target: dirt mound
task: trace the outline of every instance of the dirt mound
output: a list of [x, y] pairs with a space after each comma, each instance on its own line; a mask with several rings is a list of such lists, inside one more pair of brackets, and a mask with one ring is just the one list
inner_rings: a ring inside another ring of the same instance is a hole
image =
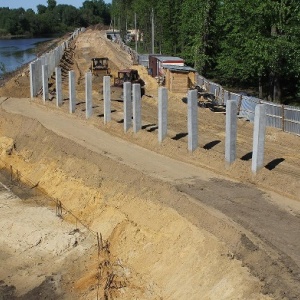
[[[170, 201], [185, 201], [177, 191], [166, 184], [155, 180], [123, 165], [85, 149], [70, 141], [56, 136], [34, 121], [3, 114], [2, 119], [2, 136], [9, 131], [14, 141], [14, 150], [10, 155], [2, 153], [1, 159], [12, 165], [17, 166], [22, 177], [29, 178], [54, 197], [61, 200], [71, 211], [87, 223], [94, 231], [102, 233], [104, 239], [109, 241], [109, 257], [103, 260], [103, 265], [111, 267], [111, 281], [106, 281], [110, 287], [109, 294], [113, 297], [147, 299], [171, 298], [182, 299], [199, 299], [199, 295], [204, 299], [269, 299], [259, 294], [261, 283], [251, 277], [247, 269], [229, 255], [230, 251], [226, 246], [205, 230], [196, 227], [182, 217], [174, 210], [160, 203], [161, 197]], [[25, 246], [35, 252], [42, 248], [45, 256], [44, 260], [54, 266], [53, 261], [48, 255], [57, 253], [65, 245], [46, 244], [49, 238], [43, 237], [42, 244], [38, 242], [43, 234], [41, 230], [45, 227], [41, 223], [32, 244]], [[97, 283], [95, 268], [83, 271], [80, 278], [74, 285], [78, 293], [84, 295], [84, 299], [92, 299], [95, 295], [95, 291], [89, 291], [89, 287]], [[17, 290], [24, 291], [17, 277], [9, 277], [6, 270], [11, 268], [9, 262], [2, 276], [7, 284], [16, 286]], [[15, 231], [24, 234], [25, 220], [19, 216], [20, 230]], [[9, 130], [4, 117], [14, 124], [13, 131]], [[2, 237], [6, 242], [15, 241], [12, 236], [6, 235]], [[41, 256], [25, 251], [24, 255], [32, 257]], [[31, 269], [26, 270], [30, 274], [35, 274], [35, 268], [33, 263]], [[28, 213], [23, 209], [25, 215], [33, 216], [33, 212]], [[25, 248], [18, 242], [14, 247]], [[45, 220], [45, 212], [39, 215]], [[61, 240], [57, 232], [55, 240]], [[21, 267], [15, 257], [16, 266]], [[33, 133], [29, 128], [35, 128]], [[79, 243], [85, 245], [84, 240]], [[5, 223], [6, 218], [1, 218]]]

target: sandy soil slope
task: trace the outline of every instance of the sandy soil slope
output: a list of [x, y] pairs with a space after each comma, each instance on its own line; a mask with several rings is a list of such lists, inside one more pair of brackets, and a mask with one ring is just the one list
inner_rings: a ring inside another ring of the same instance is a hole
[[[199, 135], [200, 147], [192, 154], [187, 153], [186, 128], [186, 105], [182, 99], [185, 95], [170, 94], [168, 138], [159, 146], [157, 142], [157, 86], [155, 80], [148, 76], [144, 68], [137, 66], [146, 84], [146, 95], [142, 98], [143, 130], [136, 135], [131, 131], [124, 135], [122, 123], [122, 103], [119, 90], [112, 88], [112, 122], [103, 126], [102, 84], [97, 77], [94, 81], [94, 117], [85, 121], [84, 100], [84, 74], [88, 69], [91, 56], [109, 56], [112, 70], [130, 66], [130, 57], [113, 44], [104, 38], [103, 32], [89, 30], [77, 39], [61, 64], [65, 73], [64, 105], [57, 109], [52, 102], [42, 105], [40, 99], [32, 100], [7, 98], [14, 96], [22, 97], [27, 96], [28, 83], [26, 75], [9, 82], [0, 90], [1, 100], [1, 160], [18, 168], [25, 177], [36, 183], [53, 197], [59, 199], [86, 222], [93, 230], [101, 232], [110, 245], [103, 261], [106, 278], [103, 282], [101, 293], [112, 299], [219, 299], [298, 299], [300, 295], [300, 244], [298, 239], [300, 227], [299, 186], [300, 170], [299, 137], [268, 128], [265, 155], [266, 166], [256, 177], [250, 173], [252, 124], [243, 120], [238, 121], [238, 160], [229, 168], [224, 168], [224, 132], [225, 116], [203, 108], [199, 109], [200, 131]], [[85, 271], [80, 275], [71, 271], [64, 282], [63, 288], [69, 291], [72, 286], [84, 300], [95, 297], [95, 290], [88, 290], [97, 280], [95, 271], [98, 267], [92, 266], [90, 272]], [[68, 115], [67, 70], [74, 68], [78, 79], [77, 91], [78, 103], [75, 115]], [[24, 89], [13, 90], [16, 81], [24, 80]], [[18, 283], [6, 277], [5, 282], [16, 285], [19, 291]], [[67, 269], [72, 269], [66, 259]]]
[[67, 265], [69, 269], [73, 266], [74, 271], [78, 263], [87, 267], [90, 249], [95, 248], [95, 242], [93, 237], [83, 228], [77, 231], [74, 226], [56, 217], [52, 210], [37, 205], [33, 198], [22, 200], [1, 186], [0, 197], [0, 213], [1, 217], [0, 226], [1, 230], [0, 243], [0, 262], [1, 264], [0, 275], [1, 280], [9, 284], [7, 288], [6, 294], [3, 299], [11, 299], [14, 297], [18, 297], [22, 299], [44, 299], [44, 297], [49, 297], [46, 299], [63, 299], [64, 293], [62, 289], [63, 284], [62, 277], [66, 276], [65, 266]]

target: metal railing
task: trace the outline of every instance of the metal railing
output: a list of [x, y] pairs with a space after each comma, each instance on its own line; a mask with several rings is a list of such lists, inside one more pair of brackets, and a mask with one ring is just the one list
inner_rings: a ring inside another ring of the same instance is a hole
[[220, 85], [209, 81], [202, 76], [197, 74], [197, 85], [204, 87], [206, 91], [214, 95], [215, 97], [215, 101], [220, 105], [226, 106], [226, 102], [229, 100], [233, 100], [237, 101], [238, 105], [238, 110], [239, 116], [244, 118], [252, 122], [254, 121], [254, 114], [255, 108], [257, 104], [266, 104], [267, 122], [267, 126], [277, 128], [287, 132], [295, 134], [300, 135], [300, 108], [286, 105], [278, 104], [260, 99], [255, 97], [251, 97], [230, 92], [226, 90]]

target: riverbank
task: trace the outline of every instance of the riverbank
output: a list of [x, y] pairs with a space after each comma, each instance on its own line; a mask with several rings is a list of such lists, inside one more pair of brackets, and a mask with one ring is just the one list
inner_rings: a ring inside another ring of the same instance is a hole
[[24, 38], [32, 38], [32, 36], [28, 35], [14, 35], [8, 34], [6, 35], [0, 35], [0, 39], [9, 39]]
[[[63, 35], [44, 42], [38, 43], [36, 47], [36, 56], [38, 57], [50, 51], [56, 47], [57, 47], [57, 45], [68, 37], [69, 37], [69, 33], [67, 33]], [[26, 72], [28, 73], [29, 71], [28, 67], [30, 63], [31, 62], [28, 62], [15, 70], [10, 72], [6, 72], [2, 74], [0, 74], [0, 87], [3, 87], [5, 84], [7, 82], [13, 78], [18, 77], [23, 75], [24, 77]], [[19, 36], [12, 36], [12, 38], [16, 38]], [[21, 36], [19, 37], [23, 37], [25, 36]]]

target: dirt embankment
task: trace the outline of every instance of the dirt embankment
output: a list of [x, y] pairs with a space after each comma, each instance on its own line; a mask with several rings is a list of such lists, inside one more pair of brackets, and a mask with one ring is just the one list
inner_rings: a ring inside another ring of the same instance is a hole
[[[158, 299], [162, 298], [183, 299], [199, 299], [199, 295], [204, 299], [270, 299], [260, 294], [263, 283], [252, 277], [246, 267], [242, 267], [242, 263], [235, 259], [229, 248], [204, 229], [198, 228], [181, 216], [173, 209], [162, 203], [171, 201], [183, 203], [188, 199], [167, 183], [157, 181], [123, 165], [88, 150], [66, 139], [61, 138], [48, 131], [33, 120], [8, 115], [1, 112], [1, 136], [9, 135], [13, 139], [14, 147], [12, 151], [5, 151], [4, 140], [8, 146], [7, 139], [2, 138], [2, 150], [1, 159], [18, 168], [23, 178], [29, 178], [54, 198], [59, 199], [76, 215], [87, 223], [95, 232], [100, 232], [109, 243], [109, 255], [102, 264], [110, 267], [111, 278], [109, 293], [112, 298], [131, 299]], [[94, 299], [96, 289], [90, 290], [90, 287], [97, 285], [97, 259], [94, 253], [94, 261], [90, 261], [75, 282], [71, 283], [65, 278], [63, 289], [73, 289], [84, 299]], [[6, 283], [16, 285], [17, 290], [22, 290], [18, 283], [19, 277], [5, 277], [5, 271], [2, 276]], [[49, 263], [50, 257], [56, 252], [55, 248], [48, 253], [46, 248], [44, 259]], [[231, 240], [239, 240], [239, 234], [237, 230]], [[63, 267], [73, 273], [71, 263]], [[2, 242], [9, 242], [10, 238], [7, 234]], [[74, 280], [76, 273], [67, 275]], [[85, 241], [78, 241], [84, 249]], [[38, 242], [31, 247], [36, 250]], [[101, 287], [104, 291], [106, 281]], [[30, 268], [34, 274], [34, 267]], [[18, 247], [22, 246], [19, 240]], [[8, 270], [12, 267], [8, 265]]]
[[[185, 95], [170, 94], [168, 138], [159, 146], [157, 142], [157, 85], [144, 68], [136, 66], [146, 84], [146, 94], [143, 98], [142, 107], [143, 130], [136, 135], [130, 131], [124, 136], [122, 124], [122, 103], [117, 90], [112, 89], [112, 122], [106, 126], [102, 124], [103, 113], [102, 90], [101, 82], [94, 81], [94, 116], [86, 122], [84, 107], [84, 74], [88, 69], [91, 57], [106, 56], [110, 58], [112, 71], [130, 66], [130, 57], [121, 51], [118, 46], [106, 40], [101, 32], [89, 30], [77, 39], [61, 63], [64, 76], [64, 103], [58, 113], [52, 100], [41, 108], [45, 111], [62, 115], [68, 112], [67, 71], [72, 67], [77, 75], [77, 95], [78, 103], [75, 115], [69, 118], [79, 120], [75, 127], [83, 133], [94, 127], [123, 139], [124, 143], [131, 142], [171, 158], [194, 165], [201, 174], [206, 174], [208, 169], [239, 181], [235, 182], [219, 178], [204, 180], [194, 177], [187, 181], [175, 180], [163, 180], [173, 165], [157, 167], [157, 175], [149, 176], [146, 166], [151, 164], [151, 157], [140, 155], [139, 159], [144, 159], [144, 165], [128, 166], [121, 158], [109, 159], [111, 153], [91, 151], [87, 145], [91, 142], [83, 138], [79, 143], [56, 135], [34, 120], [1, 111], [2, 160], [18, 169], [24, 177], [28, 178], [54, 198], [58, 199], [96, 232], [100, 232], [109, 243], [101, 259], [101, 293], [110, 299], [273, 299], [296, 299], [300, 297], [299, 278], [299, 244], [296, 237], [299, 221], [294, 203], [288, 205], [279, 197], [272, 198], [256, 188], [261, 187], [298, 199], [300, 170], [298, 137], [268, 128], [266, 142], [266, 167], [255, 177], [250, 173], [252, 123], [238, 120], [238, 159], [229, 169], [224, 169], [224, 132], [225, 116], [205, 109], [199, 110], [200, 130], [200, 146], [192, 155], [187, 153], [186, 126], [186, 104], [181, 100]], [[74, 265], [66, 260], [63, 285], [66, 296], [75, 292], [80, 299], [94, 299], [99, 276], [97, 253], [93, 254], [80, 275], [74, 271]], [[0, 94], [11, 98], [14, 86], [13, 81], [0, 90]], [[36, 99], [30, 104], [40, 109], [40, 100]], [[24, 91], [20, 88], [15, 91], [20, 97]], [[9, 284], [15, 283], [8, 277], [3, 279]], [[56, 91], [52, 80], [49, 90]], [[24, 89], [28, 89], [28, 84], [24, 78]], [[66, 214], [66, 220], [72, 221]]]
[[[142, 131], [135, 135], [131, 130], [125, 135], [122, 124], [123, 120], [123, 102], [120, 97], [121, 93], [119, 88], [111, 87], [111, 100], [112, 122], [106, 125], [103, 124], [103, 101], [102, 78], [93, 77], [93, 116], [87, 122], [111, 134], [148, 149], [193, 165], [205, 168], [247, 184], [252, 184], [261, 188], [269, 190], [299, 201], [300, 185], [300, 155], [298, 150], [300, 146], [300, 140], [298, 136], [286, 133], [274, 128], [267, 128], [265, 150], [265, 167], [254, 177], [251, 171], [252, 147], [253, 124], [242, 119], [238, 119], [237, 154], [237, 160], [229, 167], [225, 168], [224, 158], [225, 140], [225, 113], [216, 113], [204, 108], [199, 108], [198, 112], [199, 122], [199, 146], [192, 155], [187, 153], [187, 106], [184, 100], [186, 94], [179, 94], [169, 93], [168, 110], [168, 136], [160, 146], [157, 141], [157, 103], [158, 85], [153, 77], [148, 75], [146, 68], [139, 66], [131, 66], [137, 70], [146, 84], [146, 94], [142, 100]], [[61, 63], [63, 71], [63, 88], [64, 104], [59, 111], [68, 112], [68, 84], [67, 71], [71, 69], [75, 70], [77, 81], [76, 92], [77, 102], [75, 116], [85, 119], [85, 74], [89, 69], [92, 57], [108, 57], [113, 76], [121, 69], [130, 67], [131, 62], [130, 56], [122, 51], [119, 46], [106, 39], [103, 32], [90, 30], [80, 35]], [[55, 98], [54, 76], [50, 82], [50, 90], [52, 94], [52, 100]], [[51, 101], [45, 105], [51, 109], [55, 108], [55, 101]]]

